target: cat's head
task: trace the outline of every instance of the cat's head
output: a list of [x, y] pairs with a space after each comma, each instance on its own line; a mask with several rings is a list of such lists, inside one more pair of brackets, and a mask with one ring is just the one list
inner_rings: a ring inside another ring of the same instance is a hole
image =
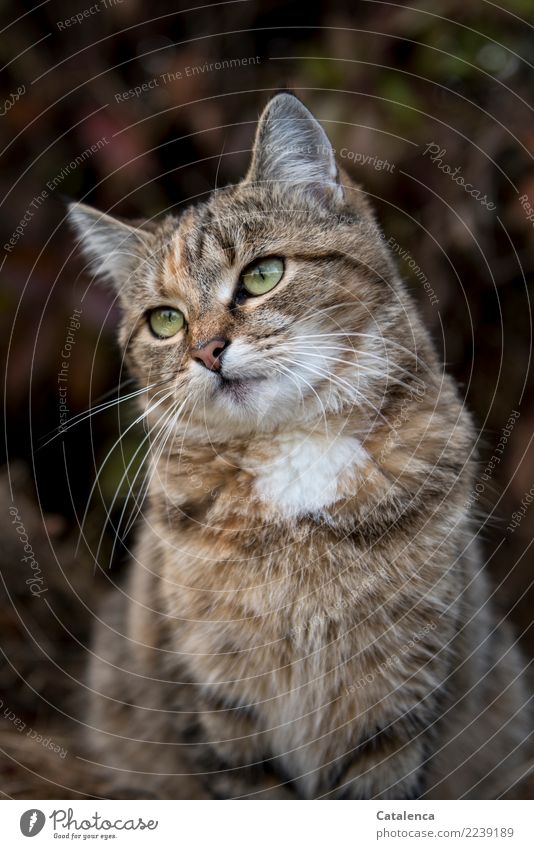
[[[107, 277], [114, 283], [122, 309], [120, 339], [130, 368], [142, 385], [155, 384], [149, 393], [156, 417], [175, 411], [176, 419], [198, 429], [205, 423], [213, 438], [225, 439], [298, 421], [318, 421], [331, 411], [342, 413], [358, 407], [364, 421], [376, 416], [385, 394], [398, 379], [403, 367], [401, 350], [410, 334], [405, 298], [362, 190], [337, 168], [334, 151], [321, 125], [295, 96], [283, 93], [271, 99], [258, 124], [249, 172], [240, 184], [215, 190], [205, 201], [149, 225], [130, 225], [78, 203], [70, 206], [69, 214], [96, 273]], [[408, 358], [404, 364], [410, 370], [414, 363]]]

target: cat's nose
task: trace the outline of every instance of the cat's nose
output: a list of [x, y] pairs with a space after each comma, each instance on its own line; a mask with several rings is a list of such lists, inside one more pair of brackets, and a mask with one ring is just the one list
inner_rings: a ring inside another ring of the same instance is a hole
[[222, 337], [213, 337], [212, 339], [192, 350], [190, 355], [194, 358], [197, 359], [207, 368], [212, 371], [218, 371], [222, 368], [220, 359], [223, 352], [228, 346], [230, 342]]

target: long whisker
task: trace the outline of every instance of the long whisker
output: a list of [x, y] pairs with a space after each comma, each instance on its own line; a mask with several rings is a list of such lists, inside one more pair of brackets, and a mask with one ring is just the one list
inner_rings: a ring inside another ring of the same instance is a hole
[[[187, 420], [184, 427], [184, 431], [182, 435], [182, 439], [178, 453], [179, 458], [182, 456], [184, 445], [185, 440], [188, 428], [199, 400], [198, 396], [193, 405]], [[168, 465], [170, 461], [172, 453], [172, 442], [167, 459], [167, 463], [165, 469], [165, 475], [168, 471]], [[167, 505], [167, 521], [169, 522], [170, 519], [169, 514], [169, 505]]]
[[292, 327], [307, 322], [310, 318], [314, 318], [319, 315], [321, 315], [346, 306], [354, 306], [354, 299], [349, 301], [341, 301], [319, 309], [315, 307], [311, 307], [299, 318], [292, 321], [291, 325]]
[[375, 340], [380, 340], [385, 346], [389, 345], [402, 351], [422, 364], [425, 369], [431, 372], [432, 370], [420, 356], [417, 352], [412, 351], [404, 346], [382, 335], [351, 331], [334, 331], [328, 333], [300, 335], [296, 338], [328, 338], [340, 336], [345, 337], [356, 337], [367, 338]]
[[[95, 411], [101, 407], [101, 402], [113, 395], [125, 387], [136, 382], [136, 378], [128, 378], [117, 385], [108, 391], [100, 395], [91, 401], [91, 407], [87, 410], [81, 412], [70, 418], [67, 426], [59, 426], [52, 429], [50, 431], [43, 435], [42, 439], [45, 439], [53, 434], [55, 435], [65, 430], [79, 418], [88, 413]], [[129, 395], [120, 397], [117, 393], [117, 399], [113, 400], [128, 400], [126, 399], [132, 396]]]
[[148, 386], [134, 391], [122, 397], [100, 404], [74, 416], [66, 425], [61, 425], [49, 433], [55, 434], [39, 447], [43, 448], [59, 436], [69, 430], [74, 426], [100, 412], [128, 401], [145, 393], [151, 389], [169, 380], [149, 384]]
[[345, 365], [353, 366], [359, 371], [383, 378], [385, 377], [386, 383], [392, 383], [405, 387], [408, 391], [412, 391], [413, 387], [401, 380], [394, 377], [387, 373], [372, 369], [356, 361], [344, 360], [340, 358], [315, 353], [308, 351], [302, 351], [292, 348], [290, 352], [298, 356], [301, 353], [308, 357], [317, 358], [339, 363]]
[[274, 366], [277, 373], [281, 375], [287, 375], [291, 380], [295, 386], [300, 396], [300, 403], [304, 405], [304, 396], [301, 388], [296, 379], [289, 368], [286, 367], [275, 361]]
[[[300, 395], [300, 402], [304, 407], [304, 395], [302, 389], [291, 369], [283, 365], [280, 361], [276, 361], [275, 368], [277, 367], [279, 374], [284, 374], [292, 381]], [[318, 400], [323, 412], [323, 418], [325, 422], [325, 428], [326, 426], [326, 412], [323, 404], [318, 394], [314, 389], [307, 381], [303, 379], [303, 382], [312, 389]]]
[[[150, 448], [151, 455], [148, 459], [147, 470], [138, 495], [134, 494], [134, 505], [123, 534], [123, 538], [127, 536], [142, 508], [143, 503], [157, 468], [157, 465], [164, 451], [169, 438], [175, 430], [180, 415], [187, 403], [188, 399], [181, 403], [178, 401], [174, 404], [168, 416], [163, 424]], [[122, 516], [118, 526], [120, 527]]]
[[[413, 380], [424, 385], [424, 380], [420, 377], [389, 358], [386, 352], [385, 358], [376, 353], [365, 351], [360, 351], [356, 348], [352, 346], [334, 345], [329, 345], [321, 342], [321, 350], [325, 350], [345, 352], [355, 354], [359, 357], [363, 356], [364, 359], [370, 358], [378, 361], [385, 366], [386, 370], [394, 369], [405, 374]], [[310, 343], [305, 343], [303, 347], [307, 350], [317, 350], [317, 346]], [[300, 340], [315, 337], [301, 336], [297, 336], [294, 341], [300, 344]]]
[[[313, 386], [300, 375], [299, 374], [300, 379], [309, 387], [316, 397], [319, 403], [321, 409], [325, 427], [326, 432], [328, 428], [326, 416], [326, 411], [323, 403], [320, 397]], [[285, 362], [290, 362], [294, 367], [299, 365], [295, 362], [285, 358], [279, 358], [275, 361], [280, 368], [286, 368], [281, 365], [280, 359], [281, 359]], [[286, 370], [289, 372], [289, 369]]]
[[331, 374], [322, 370], [317, 366], [313, 367], [309, 364], [290, 361], [296, 367], [305, 368], [320, 378], [331, 382], [341, 388], [345, 387], [349, 390], [350, 394], [356, 393], [358, 401], [367, 405], [372, 408], [376, 415], [381, 418], [388, 428], [393, 429], [392, 425], [370, 400], [363, 395], [358, 389], [350, 384], [342, 378]]
[[133, 492], [133, 488], [138, 477], [143, 467], [143, 461], [141, 461], [132, 481], [128, 489], [128, 495], [126, 496], [121, 515], [116, 527], [111, 518], [114, 506], [130, 469], [140, 451], [163, 420], [162, 428], [172, 416], [174, 409], [174, 404], [170, 411], [166, 409], [153, 425], [149, 429], [143, 438], [130, 459], [120, 480], [116, 488], [115, 493], [109, 508], [106, 508], [106, 517], [99, 540], [95, 556], [97, 563], [99, 558], [101, 546], [104, 538], [107, 522], [109, 522], [114, 532], [114, 540], [110, 557], [110, 565], [111, 565], [116, 545], [119, 538], [121, 524], [129, 501], [129, 495]]
[[[181, 457], [183, 452], [185, 440], [188, 428], [199, 400], [199, 398], [197, 397], [190, 412], [189, 416], [185, 424], [179, 451], [177, 456]], [[169, 456], [170, 459], [170, 453]]]

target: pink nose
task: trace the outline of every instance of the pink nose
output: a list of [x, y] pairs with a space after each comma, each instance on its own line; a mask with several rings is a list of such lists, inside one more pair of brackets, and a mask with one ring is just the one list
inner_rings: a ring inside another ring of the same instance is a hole
[[199, 347], [191, 351], [191, 356], [201, 362], [207, 368], [212, 371], [219, 371], [221, 367], [220, 357], [225, 349], [229, 345], [229, 341], [221, 337], [214, 337]]

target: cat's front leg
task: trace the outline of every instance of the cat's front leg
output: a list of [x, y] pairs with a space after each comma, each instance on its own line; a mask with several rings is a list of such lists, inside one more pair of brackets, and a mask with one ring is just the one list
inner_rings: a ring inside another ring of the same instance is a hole
[[326, 798], [352, 799], [418, 799], [426, 789], [426, 780], [430, 746], [428, 736], [422, 731], [410, 738], [404, 729], [401, 733], [393, 724], [389, 728], [377, 730], [358, 746], [354, 753], [354, 760], [337, 777], [334, 788], [327, 794]]

